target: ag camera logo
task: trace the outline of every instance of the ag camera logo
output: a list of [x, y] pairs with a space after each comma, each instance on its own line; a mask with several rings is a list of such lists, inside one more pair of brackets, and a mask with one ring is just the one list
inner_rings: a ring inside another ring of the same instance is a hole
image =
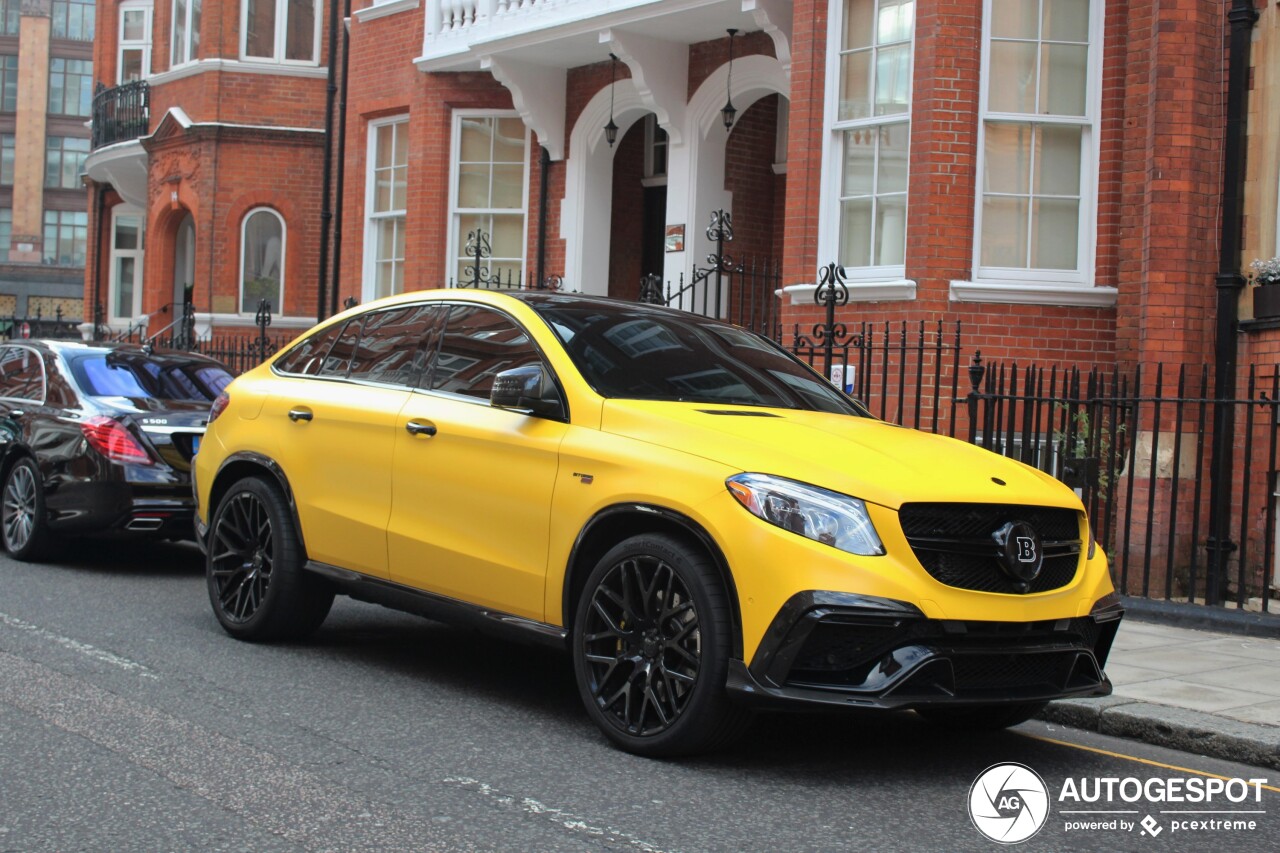
[[1003, 844], [1017, 844], [1032, 838], [1042, 829], [1048, 818], [1050, 801], [1046, 784], [1040, 775], [1024, 765], [1015, 763], [1003, 763], [991, 766], [976, 778], [969, 792], [968, 807], [970, 817], [975, 827], [990, 840]]

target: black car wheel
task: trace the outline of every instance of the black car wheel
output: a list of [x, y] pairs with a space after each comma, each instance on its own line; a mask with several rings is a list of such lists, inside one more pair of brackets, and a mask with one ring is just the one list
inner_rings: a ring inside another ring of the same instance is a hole
[[629, 538], [606, 553], [586, 580], [574, 621], [572, 646], [577, 683], [590, 717], [612, 741], [628, 751], [649, 756], [666, 756], [704, 751], [723, 745], [741, 732], [749, 718], [747, 711], [731, 704], [725, 691], [731, 635], [729, 599], [711, 562], [703, 553], [668, 535], [648, 534]]
[[39, 469], [32, 459], [24, 457], [16, 461], [9, 470], [4, 482], [0, 524], [5, 549], [16, 559], [25, 561], [36, 560], [46, 552], [48, 541], [48, 534], [44, 496]]
[[277, 485], [258, 476], [238, 480], [221, 498], [212, 517], [207, 552], [207, 587], [214, 611], [225, 631], [238, 638], [258, 641], [302, 638], [317, 629], [329, 612], [335, 594], [323, 579], [303, 571], [305, 559], [291, 512]]
[[965, 706], [922, 708], [917, 709], [917, 713], [932, 723], [946, 728], [971, 731], [994, 731], [1017, 725], [1032, 718], [1046, 706], [1048, 702], [1024, 702]]

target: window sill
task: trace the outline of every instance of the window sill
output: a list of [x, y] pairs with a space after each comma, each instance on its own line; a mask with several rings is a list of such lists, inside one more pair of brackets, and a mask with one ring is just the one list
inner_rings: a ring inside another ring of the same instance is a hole
[[1116, 304], [1118, 293], [1117, 288], [1056, 284], [1013, 283], [1009, 284], [981, 283], [965, 281], [950, 281], [950, 301], [957, 302], [1018, 304], [1110, 308]]
[[362, 23], [418, 8], [420, 4], [419, 0], [391, 0], [379, 3], [375, 1], [374, 5], [353, 11], [353, 16], [358, 22]]
[[[209, 313], [197, 312], [196, 316], [197, 326], [202, 326], [206, 328], [217, 327], [251, 328], [256, 327], [255, 316], [250, 314]], [[272, 315], [272, 320], [268, 330], [281, 328], [288, 329], [308, 329], [317, 324], [314, 318]]]
[[328, 68], [324, 66], [295, 65], [271, 63], [262, 63], [232, 59], [204, 59], [174, 67], [166, 71], [154, 74], [147, 78], [148, 83], [153, 86], [209, 72], [221, 71], [294, 77], [325, 79], [328, 75]]
[[[850, 302], [912, 301], [916, 299], [917, 283], [907, 278], [887, 281], [847, 282]], [[781, 292], [790, 296], [792, 305], [815, 305], [814, 294], [819, 286], [815, 284], [799, 284], [783, 287]]]

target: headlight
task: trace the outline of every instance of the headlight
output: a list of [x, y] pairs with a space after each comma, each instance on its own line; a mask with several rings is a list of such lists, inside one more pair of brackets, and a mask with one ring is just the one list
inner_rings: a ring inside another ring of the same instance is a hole
[[784, 529], [853, 554], [868, 556], [881, 556], [886, 552], [874, 528], [863, 501], [817, 487], [769, 475], [746, 473], [727, 478], [726, 484], [731, 494], [748, 510], [758, 517]]

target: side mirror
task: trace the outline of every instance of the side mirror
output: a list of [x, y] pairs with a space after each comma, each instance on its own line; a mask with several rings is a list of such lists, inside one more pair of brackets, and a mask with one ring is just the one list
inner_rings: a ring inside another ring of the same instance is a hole
[[563, 419], [564, 408], [558, 392], [541, 365], [533, 364], [502, 371], [495, 376], [490, 395], [490, 403], [492, 407], [516, 410], [543, 417]]

